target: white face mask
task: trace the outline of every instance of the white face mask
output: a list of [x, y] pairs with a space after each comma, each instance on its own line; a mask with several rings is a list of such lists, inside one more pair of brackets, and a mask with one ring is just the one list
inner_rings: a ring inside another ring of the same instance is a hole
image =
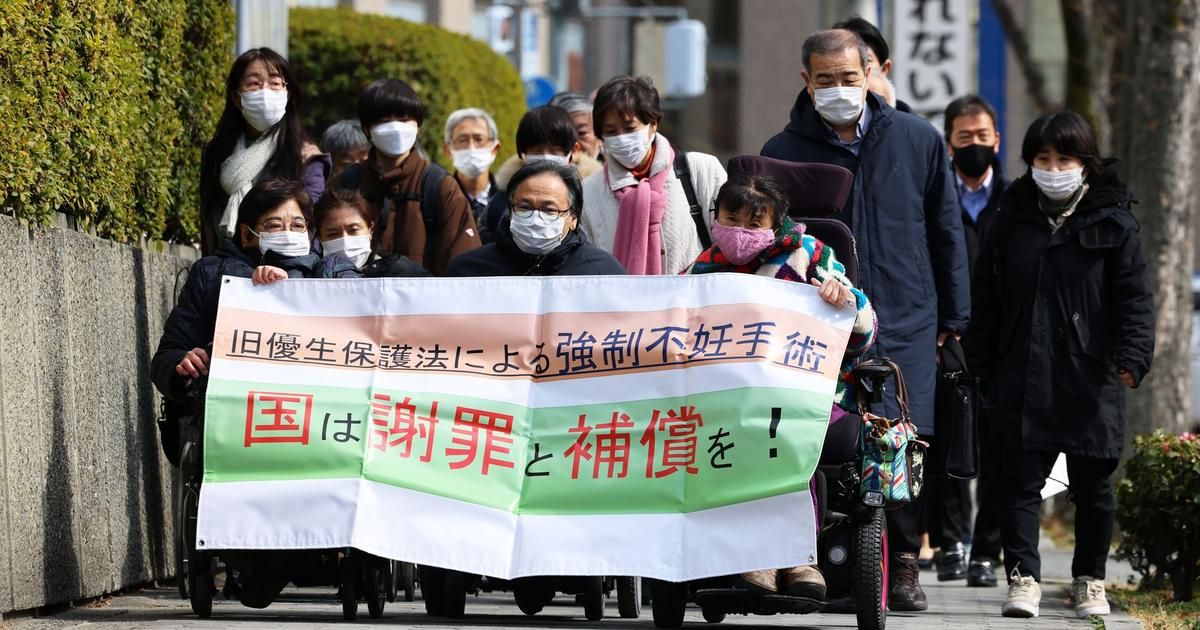
[[251, 233], [259, 238], [259, 249], [264, 255], [270, 250], [282, 256], [289, 257], [296, 257], [308, 254], [311, 250], [311, 241], [307, 232], [296, 232], [288, 230], [280, 232], [258, 234], [251, 229]]
[[627, 169], [634, 169], [644, 160], [650, 149], [652, 137], [649, 133], [649, 126], [633, 132], [604, 138], [604, 148], [606, 156], [611, 157]]
[[243, 118], [258, 132], [265, 132], [276, 125], [285, 115], [288, 102], [288, 90], [276, 90], [265, 88], [259, 90], [240, 93], [241, 107]]
[[525, 157], [525, 163], [530, 164], [537, 161], [549, 161], [564, 166], [569, 164], [570, 160], [569, 156], [561, 156], [553, 154], [527, 154]]
[[1054, 172], [1034, 167], [1032, 171], [1033, 180], [1041, 191], [1050, 199], [1056, 201], [1061, 201], [1070, 197], [1083, 183], [1083, 167]]
[[355, 235], [322, 241], [322, 247], [325, 254], [329, 255], [341, 253], [352, 261], [356, 268], [361, 269], [371, 254], [371, 236]]
[[831, 87], [815, 89], [813, 96], [815, 109], [826, 122], [833, 126], [844, 126], [856, 121], [861, 113], [864, 105], [864, 93], [862, 87]]
[[452, 157], [455, 168], [469, 178], [477, 178], [487, 171], [494, 161], [493, 148], [488, 148], [452, 150]]
[[510, 230], [517, 245], [522, 251], [532, 255], [544, 255], [551, 252], [560, 245], [565, 236], [564, 231], [564, 224], [567, 214], [561, 214], [553, 221], [547, 222], [539, 216], [540, 212], [534, 212], [529, 218], [521, 218], [515, 214], [511, 214]]
[[387, 157], [398, 157], [407, 154], [415, 144], [418, 133], [418, 125], [414, 122], [389, 121], [376, 125], [370, 129], [370, 140], [377, 150]]

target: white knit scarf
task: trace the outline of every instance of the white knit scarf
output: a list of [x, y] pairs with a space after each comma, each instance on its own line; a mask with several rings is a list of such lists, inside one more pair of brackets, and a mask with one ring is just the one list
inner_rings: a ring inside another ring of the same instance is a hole
[[248, 148], [245, 144], [245, 135], [240, 135], [232, 153], [221, 165], [220, 184], [229, 197], [219, 224], [221, 231], [228, 237], [233, 237], [237, 223], [239, 205], [248, 191], [253, 187], [256, 177], [261, 173], [275, 153], [278, 143], [278, 131], [259, 136]]

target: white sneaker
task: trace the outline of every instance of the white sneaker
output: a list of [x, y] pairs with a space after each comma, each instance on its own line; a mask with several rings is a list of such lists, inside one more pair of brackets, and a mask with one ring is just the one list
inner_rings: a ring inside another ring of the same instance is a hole
[[1094, 615], [1110, 615], [1110, 607], [1106, 597], [1104, 581], [1088, 576], [1081, 576], [1074, 579], [1071, 585], [1070, 592], [1075, 605], [1075, 613], [1078, 618], [1084, 618]]
[[1038, 616], [1041, 596], [1040, 584], [1030, 576], [1022, 576], [1014, 571], [1009, 584], [1008, 596], [1002, 606], [1002, 615], [1008, 617], [1029, 618]]

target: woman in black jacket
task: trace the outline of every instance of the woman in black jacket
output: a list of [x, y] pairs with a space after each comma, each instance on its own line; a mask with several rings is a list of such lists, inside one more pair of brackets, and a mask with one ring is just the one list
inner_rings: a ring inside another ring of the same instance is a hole
[[151, 366], [152, 379], [164, 397], [180, 402], [186, 401], [186, 380], [207, 375], [210, 360], [209, 353], [215, 329], [221, 276], [251, 278], [257, 265], [270, 264], [292, 277], [312, 277], [320, 259], [310, 251], [309, 225], [311, 214], [311, 204], [301, 182], [272, 178], [253, 186], [239, 206], [236, 243], [224, 238], [213, 255], [203, 257], [192, 266], [178, 301], [168, 318]]
[[1105, 564], [1112, 536], [1115, 504], [1110, 476], [1116, 469], [1124, 441], [1124, 389], [1136, 387], [1149, 370], [1154, 348], [1154, 307], [1138, 225], [1129, 209], [1134, 197], [1117, 175], [1115, 160], [1101, 161], [1092, 130], [1079, 115], [1068, 112], [1047, 115], [1034, 122], [1023, 141], [1022, 156], [1031, 171], [1013, 183], [1006, 193], [977, 265], [972, 321], [967, 344], [999, 419], [1006, 428], [1002, 537], [1010, 593], [1001, 610], [1005, 616], [1029, 617], [1038, 615], [1040, 570], [1038, 547], [1040, 491], [1059, 452], [1066, 453], [1071, 494], [1077, 507], [1072, 592], [1078, 617], [1109, 612], [1104, 590]]
[[627, 272], [611, 254], [587, 243], [579, 228], [579, 220], [582, 210], [582, 183], [575, 167], [538, 159], [527, 164], [515, 173], [510, 181], [508, 199], [512, 210], [499, 224], [494, 242], [453, 258], [445, 274], [450, 277], [488, 276], [623, 275]]

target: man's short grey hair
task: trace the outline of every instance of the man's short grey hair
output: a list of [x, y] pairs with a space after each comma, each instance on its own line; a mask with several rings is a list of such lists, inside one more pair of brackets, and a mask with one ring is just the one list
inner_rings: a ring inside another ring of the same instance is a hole
[[826, 55], [841, 52], [847, 48], [854, 48], [858, 50], [860, 57], [862, 69], [866, 70], [868, 63], [868, 46], [858, 35], [851, 31], [842, 29], [830, 29], [816, 32], [809, 36], [802, 45], [802, 60], [805, 70], [811, 73], [811, 57], [815, 54]]
[[369, 141], [364, 133], [358, 120], [347, 119], [336, 122], [326, 129], [320, 140], [320, 146], [322, 151], [331, 155], [344, 153], [370, 146]]
[[477, 108], [466, 108], [457, 110], [451, 113], [447, 119], [445, 127], [445, 144], [451, 144], [453, 130], [460, 124], [465, 121], [474, 119], [483, 120], [487, 127], [490, 140], [494, 141], [498, 139], [498, 128], [493, 118], [487, 111]]
[[562, 92], [555, 95], [548, 104], [559, 107], [566, 110], [569, 114], [584, 113], [582, 112], [591, 113], [593, 110], [593, 104], [587, 96], [576, 92]]

